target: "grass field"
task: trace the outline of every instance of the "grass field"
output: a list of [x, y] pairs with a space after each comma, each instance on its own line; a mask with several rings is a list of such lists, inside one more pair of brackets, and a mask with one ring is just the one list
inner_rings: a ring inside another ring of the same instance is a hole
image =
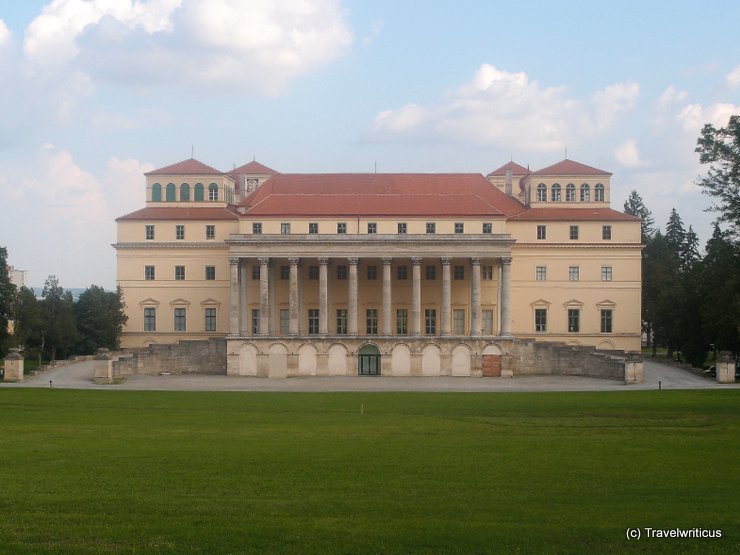
[[[727, 553], [740, 552], [740, 391], [641, 391], [590, 393], [497, 393], [489, 394], [361, 393], [197, 393], [4, 389], [0, 391], [0, 553], [298, 553], [505, 553], [516, 552], [575, 553], [645, 552], [674, 553]], [[721, 539], [625, 539], [627, 527], [720, 529]]]

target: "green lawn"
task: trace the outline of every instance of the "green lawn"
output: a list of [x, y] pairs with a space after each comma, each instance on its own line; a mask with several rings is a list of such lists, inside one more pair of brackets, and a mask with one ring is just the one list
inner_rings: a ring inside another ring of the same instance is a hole
[[[0, 553], [298, 553], [444, 553], [577, 552], [726, 553], [740, 551], [740, 391], [638, 391], [591, 393], [490, 393], [480, 394], [368, 393], [196, 393], [1, 389], [0, 394]], [[627, 527], [721, 529], [722, 539], [625, 539]]]

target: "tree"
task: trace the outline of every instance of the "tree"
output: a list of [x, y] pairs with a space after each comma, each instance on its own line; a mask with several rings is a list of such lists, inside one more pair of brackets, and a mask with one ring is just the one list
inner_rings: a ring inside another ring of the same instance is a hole
[[47, 278], [43, 291], [42, 312], [44, 320], [44, 341], [50, 360], [55, 360], [59, 351], [63, 357], [70, 354], [77, 339], [77, 333], [74, 316], [74, 302], [70, 291], [65, 292], [58, 282], [57, 278], [52, 275]]
[[704, 126], [699, 137], [695, 151], [700, 154], [700, 164], [709, 164], [708, 174], [696, 183], [702, 187], [704, 193], [715, 198], [716, 202], [709, 209], [720, 212], [720, 221], [728, 222], [733, 228], [736, 235], [740, 234], [740, 115], [732, 115], [729, 120], [727, 127], [718, 129], [709, 123]]
[[675, 208], [672, 208], [666, 228], [665, 238], [668, 245], [676, 255], [680, 258], [680, 254], [684, 246], [686, 236], [686, 232], [682, 221], [678, 213]]
[[24, 348], [27, 354], [36, 351], [40, 354], [43, 339], [44, 327], [41, 302], [40, 303], [31, 289], [25, 287], [21, 287], [18, 292], [14, 301], [14, 332], [13, 337], [16, 345]]
[[4, 247], [0, 247], [0, 355], [4, 355], [4, 350], [5, 344], [9, 336], [8, 325], [12, 315], [13, 300], [15, 296], [15, 285], [10, 281], [7, 262], [7, 249]]
[[655, 233], [654, 222], [651, 212], [644, 204], [643, 200], [637, 191], [633, 189], [624, 205], [624, 213], [640, 218], [641, 222], [641, 230], [642, 242], [646, 243], [649, 238]]
[[101, 347], [115, 350], [119, 348], [122, 329], [127, 319], [124, 311], [125, 305], [122, 298], [122, 291], [119, 285], [116, 292], [107, 292], [101, 287], [93, 285], [82, 293], [75, 304], [75, 314], [79, 335], [78, 352], [91, 354]]
[[684, 272], [689, 270], [697, 264], [701, 260], [701, 256], [699, 252], [699, 240], [698, 236], [690, 225], [685, 235], [683, 244], [679, 252], [679, 258], [681, 267]]

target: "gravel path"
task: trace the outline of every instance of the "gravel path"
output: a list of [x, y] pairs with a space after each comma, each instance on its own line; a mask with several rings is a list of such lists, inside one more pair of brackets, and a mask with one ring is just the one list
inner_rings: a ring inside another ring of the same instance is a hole
[[300, 377], [277, 379], [246, 377], [201, 375], [129, 376], [122, 383], [114, 385], [101, 385], [92, 383], [93, 361], [87, 361], [50, 370], [19, 383], [0, 383], [0, 388], [51, 387], [70, 389], [142, 390], [223, 391], [448, 391], [471, 392], [512, 391], [614, 391], [658, 389], [659, 385], [664, 389], [693, 389], [740, 388], [740, 384], [723, 385], [681, 369], [648, 361], [644, 361], [644, 383], [639, 385], [627, 385], [615, 380], [570, 376], [525, 376], [513, 378], [415, 377]]

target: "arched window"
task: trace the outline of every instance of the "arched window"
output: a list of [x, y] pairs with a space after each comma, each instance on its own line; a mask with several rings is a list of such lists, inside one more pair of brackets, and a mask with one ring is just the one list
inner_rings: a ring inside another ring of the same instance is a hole
[[537, 186], [537, 201], [540, 202], [546, 202], [547, 200], [547, 188], [545, 184], [541, 183]]
[[561, 188], [560, 184], [557, 183], [552, 186], [551, 191], [551, 198], [553, 202], [560, 202], [561, 200]]
[[595, 198], [594, 200], [598, 202], [602, 202], [605, 200], [604, 193], [604, 185], [600, 183], [595, 185]]
[[580, 190], [580, 201], [583, 202], [589, 202], [590, 200], [590, 187], [589, 185], [585, 183], [581, 185]]
[[575, 189], [575, 185], [571, 183], [569, 183], [566, 187], [566, 202], [573, 202], [576, 200]]
[[182, 183], [180, 189], [180, 201], [189, 201], [190, 199], [190, 188], [189, 184], [185, 183]]
[[152, 185], [151, 198], [152, 202], [161, 202], [162, 200], [162, 189], [160, 183], [156, 183]]
[[176, 200], [176, 188], [174, 184], [175, 183], [169, 183], [166, 188], [166, 201], [169, 202], [175, 202]]
[[209, 201], [218, 201], [218, 187], [216, 183], [211, 183], [208, 188], [209, 195]]
[[194, 201], [199, 202], [205, 201], [204, 200], [204, 187], [202, 183], [197, 183], [194, 187]]

